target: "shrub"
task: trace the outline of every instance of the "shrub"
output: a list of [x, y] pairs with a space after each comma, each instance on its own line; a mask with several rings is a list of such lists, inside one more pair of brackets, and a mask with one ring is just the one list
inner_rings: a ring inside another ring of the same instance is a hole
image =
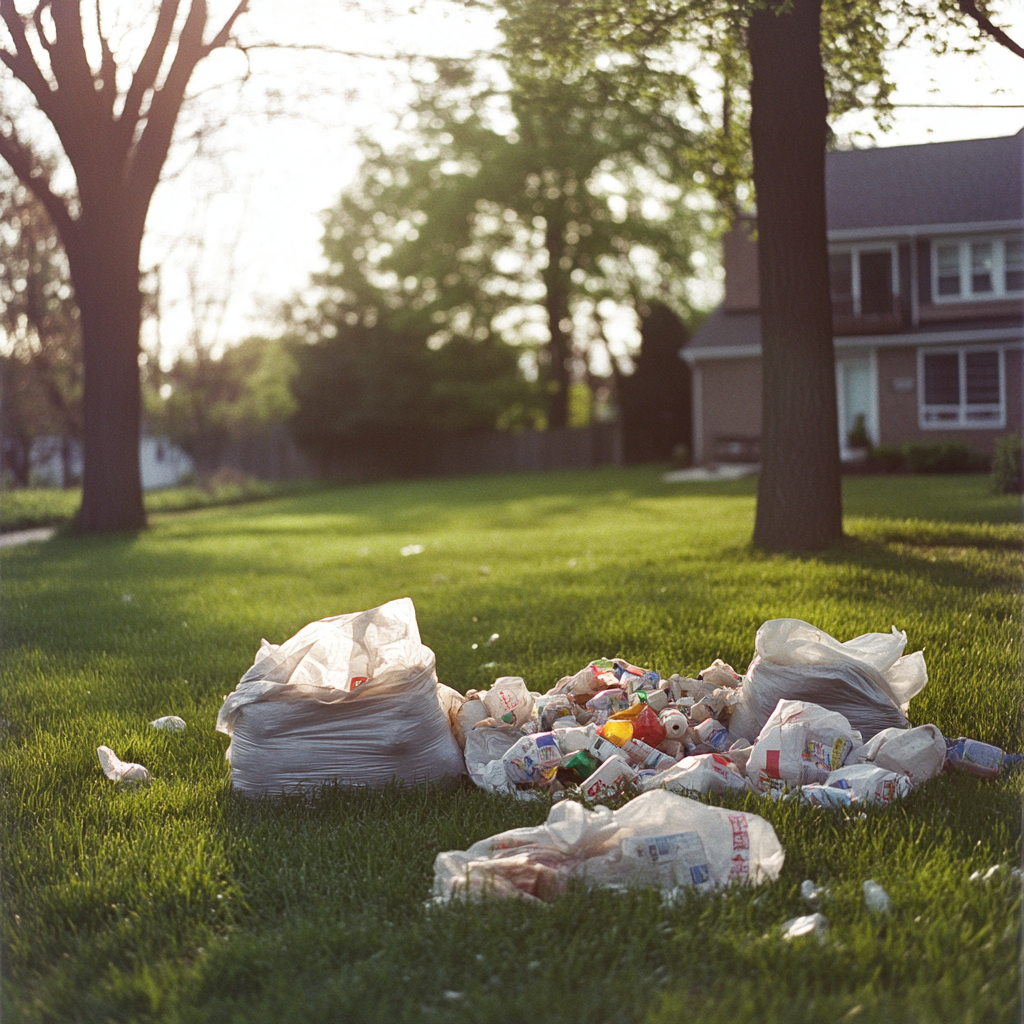
[[928, 441], [912, 441], [903, 446], [903, 453], [910, 472], [919, 474], [934, 473], [956, 473], [973, 471], [984, 467], [986, 462], [985, 457], [965, 443], [958, 441]]
[[889, 443], [883, 443], [872, 447], [870, 451], [871, 459], [883, 469], [890, 472], [897, 472], [906, 470], [907, 466], [903, 446]]
[[1020, 435], [1009, 435], [997, 440], [995, 445], [992, 469], [992, 482], [994, 491], [999, 494], [1021, 493], [1024, 489], [1024, 447]]

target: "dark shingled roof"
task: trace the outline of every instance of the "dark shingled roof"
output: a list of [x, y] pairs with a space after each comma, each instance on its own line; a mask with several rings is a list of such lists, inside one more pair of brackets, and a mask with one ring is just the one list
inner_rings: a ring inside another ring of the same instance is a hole
[[918, 145], [830, 152], [826, 156], [828, 230], [860, 229], [876, 227], [951, 224], [1024, 219], [1024, 129], [1014, 136]]

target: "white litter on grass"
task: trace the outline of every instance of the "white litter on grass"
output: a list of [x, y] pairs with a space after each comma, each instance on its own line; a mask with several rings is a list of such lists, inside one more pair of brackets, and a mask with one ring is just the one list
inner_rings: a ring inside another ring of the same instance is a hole
[[892, 901], [882, 886], [873, 880], [868, 879], [863, 884], [864, 901], [870, 911], [880, 914], [887, 913], [892, 908]]
[[812, 905], [816, 905], [826, 893], [825, 889], [817, 885], [810, 879], [803, 881], [801, 885], [801, 896]]
[[495, 643], [499, 638], [499, 634], [493, 632], [487, 641], [488, 645]]
[[122, 602], [126, 603], [130, 603], [132, 600], [132, 594], [122, 594], [121, 597]]
[[177, 732], [183, 732], [186, 728], [186, 724], [184, 720], [177, 716], [171, 715], [161, 717], [155, 720], [150, 723], [152, 727], [160, 731]]
[[820, 942], [824, 942], [828, 924], [827, 920], [820, 912], [815, 914], [797, 917], [784, 922], [781, 928], [781, 936], [783, 940], [790, 941], [795, 938], [816, 934]]
[[141, 765], [121, 761], [110, 748], [101, 745], [96, 751], [103, 771], [106, 777], [116, 783], [142, 783], [150, 781], [150, 775], [147, 769]]
[[492, 572], [491, 567], [484, 565], [479, 566], [479, 573], [484, 576], [490, 576]]
[[984, 872], [979, 870], [972, 873], [969, 877], [968, 881], [972, 882], [981, 881], [988, 881], [999, 872], [1001, 868], [1001, 864], [995, 864]]
[[400, 549], [400, 554], [403, 556], [409, 556], [423, 553], [425, 549], [423, 544], [414, 544], [405, 546]]

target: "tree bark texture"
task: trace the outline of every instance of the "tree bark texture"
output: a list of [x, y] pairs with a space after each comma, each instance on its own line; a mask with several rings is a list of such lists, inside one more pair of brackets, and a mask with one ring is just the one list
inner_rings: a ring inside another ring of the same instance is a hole
[[82, 234], [85, 240], [69, 254], [72, 277], [79, 306], [85, 369], [83, 403], [83, 491], [77, 524], [82, 533], [128, 531], [145, 526], [139, 457], [141, 407], [139, 369], [141, 305], [138, 270], [141, 230], [120, 230], [116, 222], [90, 225]]
[[562, 325], [569, 317], [569, 281], [561, 263], [564, 252], [564, 225], [549, 217], [546, 229], [546, 247], [548, 254], [548, 265], [543, 274], [546, 291], [546, 306], [550, 333], [549, 350], [550, 359], [548, 372], [551, 389], [548, 404], [548, 428], [564, 428], [568, 422], [569, 384], [569, 339]]
[[778, 15], [778, 3], [752, 14], [748, 40], [752, 68], [751, 127], [757, 205], [763, 378], [762, 457], [754, 535], [754, 544], [772, 550], [810, 551], [835, 543], [843, 534], [835, 372], [827, 247], [825, 187], [825, 150], [827, 134], [827, 103], [820, 49], [821, 0], [794, 0], [786, 12]]

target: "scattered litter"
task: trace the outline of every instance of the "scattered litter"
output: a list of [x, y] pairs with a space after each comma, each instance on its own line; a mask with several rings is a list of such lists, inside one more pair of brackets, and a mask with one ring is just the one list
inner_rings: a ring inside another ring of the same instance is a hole
[[400, 554], [403, 556], [407, 556], [416, 555], [424, 552], [425, 548], [423, 544], [412, 544], [404, 546], [400, 549]]
[[465, 762], [453, 726], [452, 700], [461, 706], [462, 696], [437, 682], [434, 653], [421, 642], [412, 600], [403, 598], [370, 610], [313, 621], [280, 646], [264, 640], [252, 667], [225, 700], [218, 717], [217, 729], [232, 737], [226, 755], [231, 764], [232, 787], [249, 794], [277, 793], [331, 782], [381, 786], [395, 777], [405, 783], [452, 778], [465, 773]]
[[[969, 876], [968, 881], [973, 882], [981, 881], [986, 882], [999, 873], [1001, 869], [1001, 864], [995, 864], [988, 868], [985, 872], [980, 871], [975, 871]], [[1014, 869], [1015, 873], [1019, 873], [1019, 869]]]
[[827, 890], [817, 885], [812, 880], [808, 879], [802, 882], [800, 889], [802, 898], [813, 905], [817, 905], [826, 894]]
[[644, 885], [671, 890], [681, 888], [704, 892], [733, 883], [757, 885], [778, 878], [785, 855], [772, 826], [758, 815], [709, 806], [663, 791], [642, 794], [615, 811], [602, 806], [590, 811], [575, 801], [564, 799], [553, 806], [544, 825], [511, 830], [473, 844], [468, 850], [440, 853], [435, 861], [434, 898], [443, 901], [458, 895], [478, 894], [550, 901], [562, 893], [573, 879], [592, 886]]
[[144, 783], [150, 781], [150, 775], [147, 769], [140, 764], [121, 761], [109, 747], [101, 746], [97, 748], [97, 753], [101, 767], [106, 777], [116, 783]]
[[881, 914], [889, 912], [892, 906], [891, 899], [882, 886], [873, 880], [868, 879], [863, 884], [864, 901], [869, 910], [874, 913]]
[[132, 600], [132, 594], [122, 594], [121, 597], [122, 602], [126, 603], [130, 603]]
[[182, 718], [172, 715], [158, 718], [150, 723], [152, 727], [158, 730], [172, 732], [181, 732], [186, 730], [186, 722]]
[[985, 778], [996, 778], [1001, 771], [1019, 768], [1024, 760], [1024, 756], [1004, 753], [1002, 749], [976, 740], [961, 737], [955, 740], [946, 739], [945, 765], [952, 770], [967, 772]]
[[796, 938], [813, 935], [817, 937], [820, 942], [824, 943], [828, 925], [827, 919], [821, 913], [815, 913], [811, 915], [802, 916], [790, 919], [781, 925], [781, 938], [786, 941], [790, 941]]
[[492, 644], [497, 641], [500, 637], [498, 633], [493, 633], [487, 641], [488, 645]]

